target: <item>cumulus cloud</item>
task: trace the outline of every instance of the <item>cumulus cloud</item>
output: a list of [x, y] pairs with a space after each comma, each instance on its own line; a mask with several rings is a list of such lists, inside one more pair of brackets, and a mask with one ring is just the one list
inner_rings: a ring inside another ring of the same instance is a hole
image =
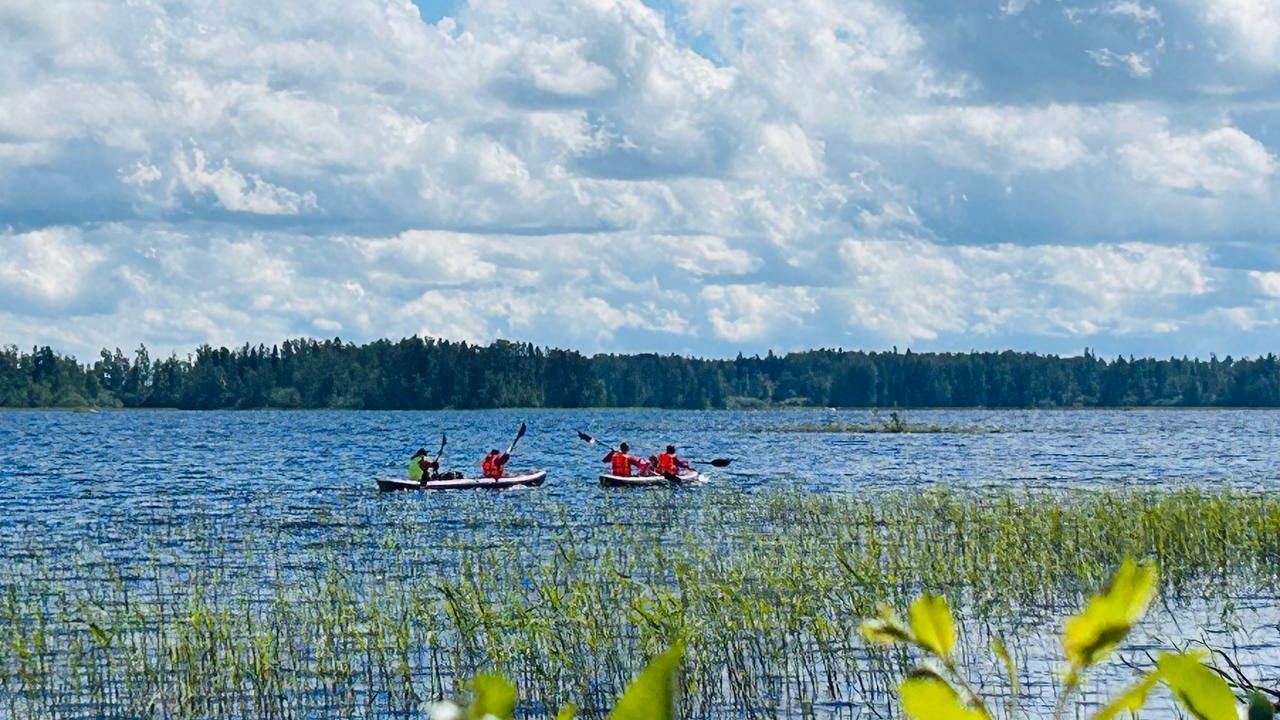
[[[1217, 0], [1184, 8], [1117, 0], [1064, 9], [1026, 0], [983, 7], [906, 5], [880, 0], [699, 0], [650, 6], [638, 0], [474, 0], [433, 25], [403, 0], [109, 2], [105, 0], [16, 0], [0, 7], [0, 209], [0, 286], [5, 330], [24, 342], [48, 338], [82, 354], [96, 344], [147, 342], [179, 350], [201, 342], [272, 341], [289, 334], [340, 333], [356, 339], [422, 332], [481, 341], [502, 335], [594, 349], [707, 352], [898, 340], [964, 344], [969, 336], [1016, 339], [1187, 332], [1217, 305], [1264, 314], [1271, 281], [1253, 275], [1245, 297], [1213, 267], [1213, 248], [1275, 225], [1275, 108], [1259, 102], [1276, 55], [1273, 1]], [[1215, 76], [1205, 67], [1237, 61], [1258, 71]], [[1124, 72], [1142, 83], [1096, 81]]]
[[1222, 52], [1224, 58], [1239, 59], [1273, 74], [1280, 65], [1280, 0], [1204, 0], [1195, 4], [1209, 23], [1223, 30], [1234, 43], [1224, 48]]
[[1160, 129], [1148, 136], [1124, 145], [1119, 150], [1135, 179], [1174, 190], [1217, 195], [1236, 193], [1263, 194], [1268, 190], [1270, 177], [1276, 172], [1276, 159], [1266, 147], [1247, 134], [1234, 127], [1223, 127], [1203, 133], [1172, 134], [1166, 129]]

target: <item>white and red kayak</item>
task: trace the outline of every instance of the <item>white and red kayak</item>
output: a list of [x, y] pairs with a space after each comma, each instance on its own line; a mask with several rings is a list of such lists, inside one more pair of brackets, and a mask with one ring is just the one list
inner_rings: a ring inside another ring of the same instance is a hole
[[507, 475], [498, 479], [479, 477], [429, 480], [425, 482], [414, 481], [406, 478], [386, 478], [378, 479], [378, 486], [381, 491], [418, 490], [488, 489], [492, 490], [519, 487], [536, 487], [543, 484], [548, 473], [544, 470], [533, 470]]
[[690, 470], [686, 470], [669, 477], [658, 474], [646, 474], [631, 476], [620, 476], [608, 474], [599, 474], [599, 482], [601, 486], [610, 487], [639, 487], [661, 485], [684, 485], [696, 482], [701, 478], [700, 473]]

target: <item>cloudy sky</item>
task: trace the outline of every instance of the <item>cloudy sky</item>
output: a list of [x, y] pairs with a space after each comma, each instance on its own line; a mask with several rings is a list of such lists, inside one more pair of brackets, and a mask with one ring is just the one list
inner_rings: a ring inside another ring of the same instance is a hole
[[811, 347], [1029, 350], [1067, 354], [1241, 355], [1277, 350], [1280, 297], [1280, 0], [963, 0], [470, 0], [6, 0], [0, 4], [0, 344], [48, 344], [87, 360], [103, 347], [186, 353], [198, 344], [268, 343], [302, 335], [362, 341], [418, 334], [480, 342], [503, 337], [589, 351], [657, 351], [716, 356]]

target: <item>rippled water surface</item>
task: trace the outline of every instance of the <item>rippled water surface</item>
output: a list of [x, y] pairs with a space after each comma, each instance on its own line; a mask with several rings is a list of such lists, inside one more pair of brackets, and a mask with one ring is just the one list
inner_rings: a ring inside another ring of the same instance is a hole
[[[903, 434], [800, 432], [797, 428], [878, 424], [888, 413], [821, 410], [688, 412], [652, 410], [419, 412], [212, 412], [134, 411], [87, 413], [32, 411], [0, 412], [0, 560], [20, 563], [33, 547], [74, 549], [91, 537], [111, 556], [154, 552], [154, 538], [173, 528], [200, 522], [234, 540], [249, 518], [272, 528], [280, 555], [321, 548], [356, 529], [367, 533], [411, 518], [426, 522], [437, 538], [460, 537], [525, 542], [536, 551], [544, 537], [567, 528], [589, 528], [616, 507], [640, 501], [697, 505], [710, 493], [689, 489], [610, 490], [596, 484], [604, 450], [577, 439], [579, 429], [606, 441], [628, 441], [637, 454], [648, 454], [671, 442], [689, 459], [733, 458], [730, 468], [707, 470], [707, 488], [755, 493], [779, 487], [848, 494], [938, 485], [979, 491], [1002, 487], [1045, 489], [1224, 487], [1262, 491], [1276, 488], [1280, 412], [1223, 410], [1039, 411], [910, 411], [909, 423], [942, 426], [958, 432]], [[522, 420], [530, 427], [511, 462], [511, 468], [547, 468], [550, 474], [544, 487], [496, 493], [377, 493], [376, 478], [401, 475], [409, 454], [421, 445], [434, 454], [443, 432], [449, 436], [443, 466], [477, 474], [480, 458], [490, 447], [505, 448]], [[1252, 634], [1243, 660], [1269, 673], [1276, 671], [1277, 628], [1269, 600], [1241, 600]], [[377, 547], [368, 547], [370, 566], [377, 566]]]

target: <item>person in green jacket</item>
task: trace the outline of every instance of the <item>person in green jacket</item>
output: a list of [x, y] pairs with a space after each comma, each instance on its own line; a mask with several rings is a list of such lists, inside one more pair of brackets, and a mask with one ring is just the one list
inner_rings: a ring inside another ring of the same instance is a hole
[[423, 448], [419, 448], [411, 457], [408, 465], [409, 479], [418, 482], [428, 481], [434, 478], [439, 466], [438, 462], [427, 459], [427, 451]]

